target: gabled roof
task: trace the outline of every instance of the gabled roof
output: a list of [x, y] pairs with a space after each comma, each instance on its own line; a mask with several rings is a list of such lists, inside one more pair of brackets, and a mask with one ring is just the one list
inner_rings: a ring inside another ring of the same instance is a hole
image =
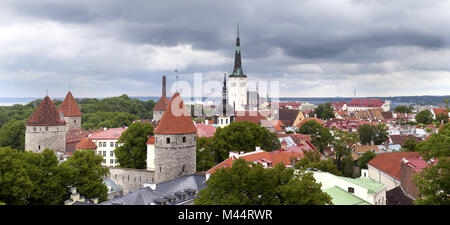
[[49, 96], [46, 96], [28, 120], [25, 125], [28, 126], [51, 126], [64, 125], [66, 124], [62, 117], [60, 119], [60, 114], [58, 110], [54, 104], [50, 99]]
[[69, 91], [66, 96], [64, 100], [60, 106], [59, 111], [62, 112], [63, 112], [64, 117], [79, 117], [82, 115], [80, 109], [71, 92]]
[[84, 138], [77, 144], [75, 148], [78, 149], [88, 150], [89, 149], [97, 149], [97, 145], [90, 139], [86, 137], [87, 138]]
[[89, 136], [90, 139], [95, 140], [118, 140], [123, 132], [128, 128], [125, 127], [122, 127], [118, 128], [111, 128], [107, 130], [102, 131], [97, 133], [92, 134], [94, 135]]
[[177, 134], [196, 133], [197, 130], [192, 119], [190, 115], [190, 111], [186, 108], [180, 95], [177, 91], [173, 96], [166, 110], [154, 131], [155, 134]]
[[155, 144], [155, 137], [154, 136], [150, 136], [147, 141], [146, 143], [147, 145], [151, 145]]
[[283, 124], [287, 126], [292, 127], [297, 117], [300, 112], [300, 110], [292, 109], [280, 109], [279, 112], [279, 120], [282, 121]]
[[154, 111], [166, 111], [166, 109], [168, 106], [170, 101], [169, 100], [169, 99], [164, 96], [161, 96], [161, 97], [156, 104], [153, 110]]
[[410, 158], [420, 158], [420, 157], [419, 153], [415, 152], [394, 152], [390, 153], [387, 153], [379, 154], [374, 158], [370, 161], [367, 164], [381, 171], [398, 180], [400, 180], [401, 171], [400, 173], [401, 165], [401, 160], [403, 157]]
[[433, 111], [435, 115], [442, 114], [448, 114], [448, 113], [445, 108], [432, 108], [432, 112]]

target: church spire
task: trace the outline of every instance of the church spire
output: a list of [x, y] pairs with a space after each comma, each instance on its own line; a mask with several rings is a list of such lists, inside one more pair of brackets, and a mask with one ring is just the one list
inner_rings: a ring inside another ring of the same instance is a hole
[[241, 56], [240, 46], [239, 27], [239, 23], [237, 23], [237, 33], [236, 44], [235, 59], [235, 63], [234, 67], [233, 72], [230, 76], [234, 76], [245, 77], [247, 76], [243, 73], [242, 67]]

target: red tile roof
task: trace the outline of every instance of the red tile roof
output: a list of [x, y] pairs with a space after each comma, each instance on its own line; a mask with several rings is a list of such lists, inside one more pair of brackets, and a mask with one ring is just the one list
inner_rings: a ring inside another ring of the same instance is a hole
[[61, 118], [58, 110], [54, 104], [50, 99], [48, 96], [46, 96], [28, 120], [25, 125], [28, 126], [49, 126], [66, 125], [65, 121]]
[[101, 131], [103, 132], [94, 133], [93, 135], [89, 136], [90, 139], [95, 140], [118, 140], [123, 132], [128, 128], [122, 127], [120, 128], [111, 128], [107, 130]]
[[197, 132], [198, 137], [213, 137], [216, 130], [216, 129], [213, 125], [209, 124], [196, 124]]
[[369, 165], [374, 167], [379, 170], [398, 180], [400, 180], [400, 176], [401, 174], [400, 170], [401, 166], [401, 160], [403, 157], [410, 158], [420, 158], [420, 157], [419, 153], [415, 152], [394, 152], [390, 153], [383, 153], [377, 154], [377, 156], [367, 163], [369, 164]]
[[351, 102], [348, 103], [348, 107], [381, 107], [384, 103], [385, 102], [379, 99], [352, 99]]
[[165, 111], [168, 106], [170, 101], [166, 97], [162, 96], [161, 97], [156, 104], [153, 110], [156, 111]]
[[158, 124], [155, 130], [154, 134], [178, 134], [195, 133], [198, 132], [190, 115], [190, 111], [186, 108], [180, 95], [177, 91], [173, 96], [166, 110]]
[[448, 114], [448, 113], [445, 108], [432, 108], [433, 111], [435, 115], [442, 114]]
[[235, 114], [235, 120], [236, 122], [240, 122], [244, 121], [251, 122], [258, 124], [260, 124], [261, 119], [262, 120], [265, 120], [265, 117], [261, 115], [258, 111], [236, 111]]
[[[292, 164], [292, 159], [299, 160], [304, 157], [303, 152], [297, 152], [280, 150], [270, 152], [262, 151], [257, 151], [243, 154], [238, 157], [242, 158], [247, 161], [256, 163], [260, 164], [264, 162], [268, 163], [270, 165], [267, 167], [273, 167], [279, 163], [283, 162], [285, 166]], [[237, 159], [233, 156], [232, 156], [209, 170], [205, 173], [212, 174], [218, 169], [223, 168], [228, 168], [232, 166], [232, 161]]]
[[69, 91], [66, 96], [64, 100], [60, 106], [59, 111], [62, 112], [63, 112], [64, 117], [79, 117], [82, 115], [80, 109], [71, 92]]
[[146, 144], [152, 145], [155, 144], [155, 137], [154, 136], [150, 136], [147, 141]]
[[421, 170], [430, 166], [437, 163], [438, 161], [439, 160], [435, 160], [430, 164], [429, 164], [424, 160], [420, 158], [405, 158], [407, 161], [406, 165], [414, 169], [416, 173], [420, 172]]
[[89, 149], [97, 149], [97, 145], [90, 139], [86, 137], [87, 138], [84, 138], [77, 144], [75, 148], [78, 149], [88, 150]]

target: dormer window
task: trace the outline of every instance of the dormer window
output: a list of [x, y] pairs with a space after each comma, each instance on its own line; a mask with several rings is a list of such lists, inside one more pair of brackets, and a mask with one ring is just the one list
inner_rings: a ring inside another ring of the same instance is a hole
[[350, 193], [354, 193], [354, 188], [352, 187], [348, 187], [348, 192]]

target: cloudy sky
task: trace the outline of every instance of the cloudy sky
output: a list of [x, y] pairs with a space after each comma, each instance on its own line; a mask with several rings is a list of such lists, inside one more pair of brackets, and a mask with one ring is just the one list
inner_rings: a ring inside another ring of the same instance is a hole
[[292, 97], [352, 96], [355, 87], [358, 96], [439, 95], [450, 95], [450, 1], [422, 0], [365, 0], [343, 1], [332, 0], [272, 1], [263, 0], [247, 1], [182, 1], [64, 0], [1, 0], [0, 5], [0, 97], [40, 97], [45, 95], [46, 89], [51, 97], [64, 97], [70, 85], [74, 97], [96, 97], [117, 96], [125, 93], [131, 96], [159, 96], [161, 92], [161, 75], [167, 75], [169, 84], [176, 80], [174, 70], [178, 64], [181, 80], [192, 81], [194, 72], [203, 73], [203, 81], [223, 79], [223, 72], [229, 73], [233, 70], [236, 23], [239, 21], [244, 72], [248, 75], [249, 81], [278, 81], [280, 85], [280, 96]]

